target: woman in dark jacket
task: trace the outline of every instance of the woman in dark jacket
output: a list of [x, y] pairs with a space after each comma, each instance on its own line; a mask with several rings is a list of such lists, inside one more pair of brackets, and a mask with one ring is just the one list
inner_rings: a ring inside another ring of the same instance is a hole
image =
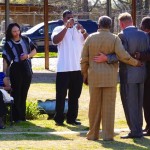
[[7, 72], [7, 68], [9, 68], [10, 66], [9, 74], [11, 85], [12, 90], [11, 95], [14, 99], [13, 114], [13, 119], [15, 122], [24, 121], [26, 120], [26, 101], [28, 90], [29, 89], [32, 77], [32, 70], [31, 63], [31, 59], [36, 53], [36, 48], [29, 38], [21, 35], [20, 26], [16, 23], [11, 23], [8, 27], [6, 33], [6, 42], [4, 46], [3, 55], [2, 54], [3, 58], [4, 68], [3, 67], [4, 73]]

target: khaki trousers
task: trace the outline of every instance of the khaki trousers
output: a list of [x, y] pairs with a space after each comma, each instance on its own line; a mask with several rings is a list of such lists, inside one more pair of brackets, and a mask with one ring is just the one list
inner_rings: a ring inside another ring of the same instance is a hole
[[100, 123], [102, 119], [102, 131], [103, 139], [106, 140], [113, 139], [114, 135], [114, 127], [115, 109], [116, 91], [116, 87], [89, 87], [90, 95], [89, 114], [89, 131], [87, 134], [87, 139], [92, 140], [97, 140], [99, 137], [99, 135]]

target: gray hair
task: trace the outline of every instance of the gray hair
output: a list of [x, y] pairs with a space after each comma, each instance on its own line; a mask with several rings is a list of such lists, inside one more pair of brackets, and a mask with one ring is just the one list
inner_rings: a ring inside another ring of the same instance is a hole
[[110, 17], [106, 16], [101, 16], [98, 21], [99, 28], [110, 29], [112, 25], [112, 19]]

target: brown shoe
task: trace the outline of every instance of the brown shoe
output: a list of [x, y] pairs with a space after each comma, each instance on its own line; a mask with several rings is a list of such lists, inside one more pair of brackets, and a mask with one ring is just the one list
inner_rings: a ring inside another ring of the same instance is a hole
[[86, 137], [87, 140], [97, 141], [99, 138], [90, 138]]

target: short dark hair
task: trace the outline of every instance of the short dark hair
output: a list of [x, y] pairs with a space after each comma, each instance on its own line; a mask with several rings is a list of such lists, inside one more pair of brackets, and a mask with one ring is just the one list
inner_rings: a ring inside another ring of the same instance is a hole
[[63, 13], [63, 18], [65, 18], [67, 14], [72, 14], [72, 11], [68, 10], [65, 10]]
[[112, 19], [110, 17], [106, 16], [101, 16], [98, 21], [99, 28], [103, 28], [110, 29], [112, 24]]
[[20, 38], [21, 36], [21, 30], [19, 24], [16, 23], [12, 23], [8, 25], [6, 32], [6, 41], [8, 41], [12, 39], [13, 37], [12, 32], [12, 28], [15, 27], [15, 26], [19, 28], [20, 32]]
[[144, 17], [141, 22], [140, 26], [142, 30], [148, 29], [149, 31], [150, 29], [150, 17]]

